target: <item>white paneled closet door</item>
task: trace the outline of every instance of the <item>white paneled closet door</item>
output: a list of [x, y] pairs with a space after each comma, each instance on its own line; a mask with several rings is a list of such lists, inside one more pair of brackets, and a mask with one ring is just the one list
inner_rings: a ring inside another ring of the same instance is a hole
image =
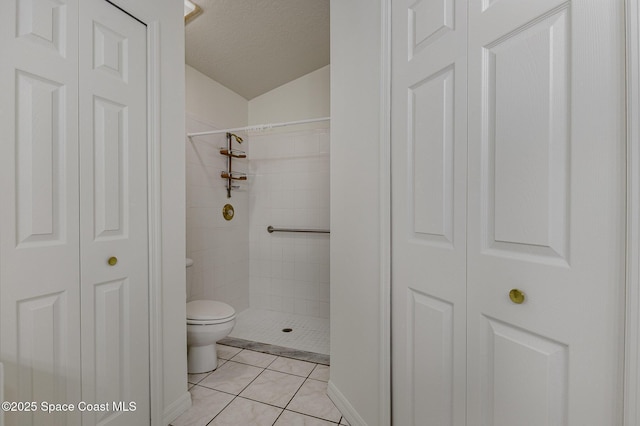
[[[469, 18], [469, 209], [468, 238], [468, 426], [621, 425], [623, 333], [624, 327], [625, 181], [624, 4], [619, 1], [579, 0], [568, 2], [556, 0], [522, 1], [470, 1]], [[512, 288], [525, 292], [524, 304], [513, 303], [508, 295]]]
[[[76, 411], [47, 414], [40, 409], [25, 413], [6, 412], [5, 425], [124, 425], [149, 423], [147, 190], [146, 27], [104, 0], [34, 0], [9, 0], [0, 2], [0, 126], [4, 143], [0, 143], [0, 356], [5, 368], [5, 400], [77, 404], [81, 401], [103, 403], [136, 401], [135, 413], [83, 413]], [[119, 258], [115, 267], [107, 264], [111, 256]]]
[[[0, 354], [5, 370], [5, 399], [9, 401], [47, 401], [61, 403], [80, 400], [80, 351], [78, 159], [78, 56], [77, 1], [5, 1], [0, 2], [0, 126], [2, 137], [0, 144]], [[38, 411], [26, 413], [5, 412], [6, 426], [55, 425], [80, 425], [79, 412], [48, 414]]]
[[393, 423], [399, 425], [450, 425], [461, 426], [465, 425], [466, 352], [466, 176], [467, 172], [466, 133], [466, 45], [466, 2], [417, 0], [392, 1], [392, 74], [393, 78], [392, 117], [392, 277]]
[[[417, 0], [392, 1], [392, 301], [393, 413], [394, 425], [545, 426], [621, 425], [625, 234], [624, 24], [622, 2], [591, 0], [562, 1], [486, 0], [468, 2]], [[524, 303], [514, 303], [508, 295], [513, 288], [524, 292]]]
[[88, 401], [119, 401], [136, 403], [135, 412], [84, 412], [83, 425], [118, 425], [149, 424], [149, 372], [147, 174], [147, 106], [146, 26], [103, 0], [82, 0], [80, 7], [80, 114], [80, 222], [82, 369], [82, 398]]

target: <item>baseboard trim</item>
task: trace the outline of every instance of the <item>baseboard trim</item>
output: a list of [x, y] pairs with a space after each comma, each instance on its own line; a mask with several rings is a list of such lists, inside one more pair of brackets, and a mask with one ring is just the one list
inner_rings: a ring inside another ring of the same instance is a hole
[[163, 414], [163, 425], [167, 426], [179, 416], [190, 408], [192, 404], [191, 397], [190, 393], [187, 391], [180, 397], [175, 401], [166, 407]]
[[332, 381], [328, 381], [327, 394], [351, 426], [367, 426], [366, 422], [362, 418], [338, 388], [334, 384]]

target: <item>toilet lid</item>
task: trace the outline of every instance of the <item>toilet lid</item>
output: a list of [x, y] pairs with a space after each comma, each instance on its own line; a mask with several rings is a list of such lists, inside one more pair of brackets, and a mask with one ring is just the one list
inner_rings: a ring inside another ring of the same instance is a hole
[[231, 317], [235, 315], [235, 310], [229, 305], [223, 302], [208, 300], [195, 300], [187, 303], [186, 311], [188, 320], [196, 320], [200, 321], [213, 320], [219, 320]]

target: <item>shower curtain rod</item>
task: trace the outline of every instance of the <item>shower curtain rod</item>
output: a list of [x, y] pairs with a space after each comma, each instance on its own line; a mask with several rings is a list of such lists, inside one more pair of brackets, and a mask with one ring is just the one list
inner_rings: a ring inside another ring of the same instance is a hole
[[191, 137], [208, 135], [224, 133], [240, 131], [260, 131], [278, 127], [282, 127], [286, 126], [302, 124], [325, 121], [329, 121], [331, 117], [323, 117], [319, 118], [279, 123], [263, 124], [255, 125], [243, 127], [201, 132], [191, 133], [187, 133], [187, 137]]

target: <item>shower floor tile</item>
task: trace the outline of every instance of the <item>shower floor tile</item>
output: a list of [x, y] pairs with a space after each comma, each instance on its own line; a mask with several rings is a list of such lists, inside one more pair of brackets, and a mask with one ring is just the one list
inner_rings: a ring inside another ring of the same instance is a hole
[[[270, 344], [310, 352], [329, 355], [329, 319], [316, 318], [260, 309], [250, 308], [237, 315], [236, 324], [229, 337]], [[281, 332], [287, 328], [291, 328], [291, 332]]]

